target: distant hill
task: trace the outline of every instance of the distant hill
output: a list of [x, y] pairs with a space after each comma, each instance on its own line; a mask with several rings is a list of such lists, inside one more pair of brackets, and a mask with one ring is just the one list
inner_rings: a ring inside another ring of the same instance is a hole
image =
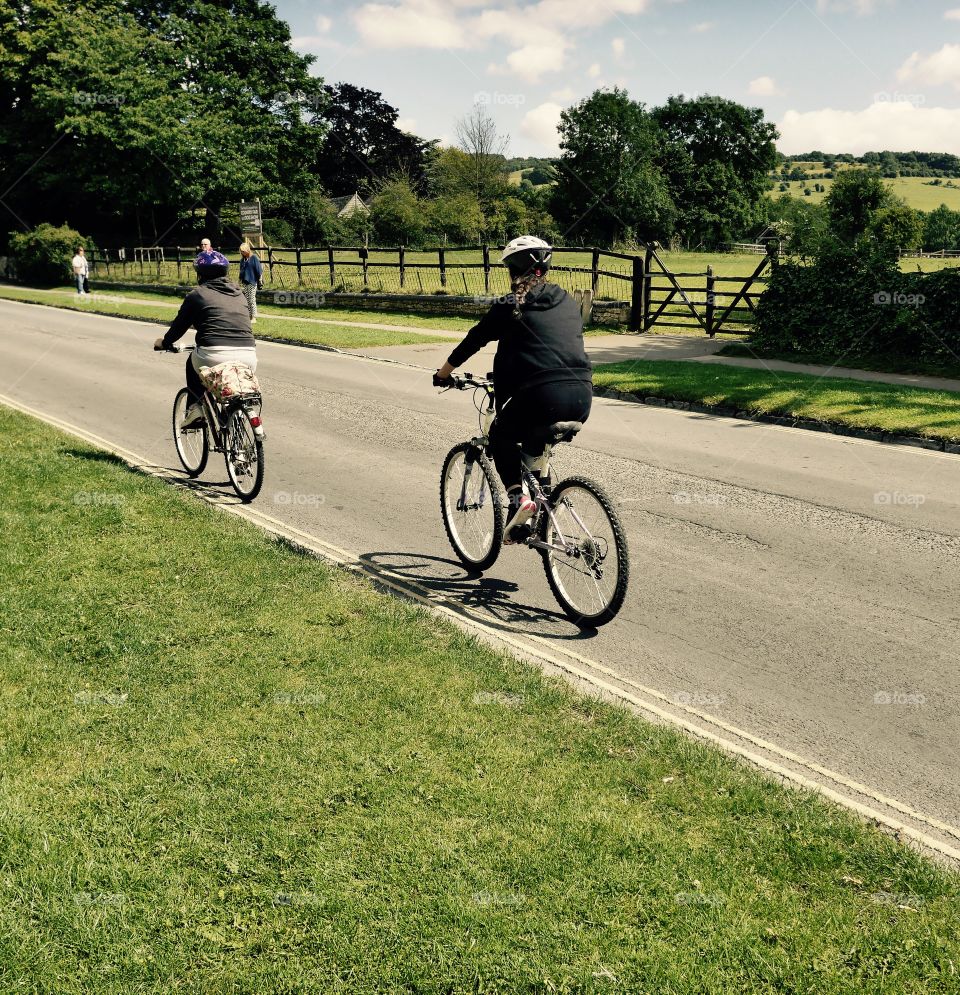
[[944, 152], [894, 152], [890, 151], [868, 152], [858, 157], [848, 153], [830, 154], [817, 150], [807, 153], [787, 156], [780, 154], [780, 172], [788, 172], [796, 164], [820, 164], [823, 169], [829, 170], [840, 164], [855, 164], [877, 168], [888, 178], [909, 177], [960, 178], [960, 157]]
[[[824, 199], [831, 187], [838, 172], [851, 169], [861, 169], [876, 165], [873, 161], [859, 162], [851, 156], [844, 158], [836, 157], [816, 158], [821, 153], [812, 153], [810, 158], [791, 157], [782, 159], [780, 166], [769, 174], [768, 195], [775, 197], [785, 194], [817, 204]], [[888, 169], [881, 171], [890, 190], [916, 210], [931, 211], [944, 204], [953, 210], [960, 211], [960, 173], [943, 175], [915, 175]]]
[[518, 158], [506, 160], [505, 166], [510, 174], [510, 182], [518, 186], [524, 181], [528, 181], [533, 186], [541, 186], [553, 183], [556, 177], [555, 159], [529, 157], [531, 158]]

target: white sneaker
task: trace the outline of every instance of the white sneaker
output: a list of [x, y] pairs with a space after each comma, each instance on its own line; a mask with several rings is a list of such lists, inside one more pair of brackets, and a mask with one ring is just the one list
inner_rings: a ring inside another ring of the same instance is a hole
[[508, 523], [505, 530], [505, 541], [509, 544], [516, 541], [515, 534], [515, 530], [526, 524], [536, 511], [536, 503], [528, 496], [524, 494], [518, 505], [517, 509], [515, 513]]
[[201, 405], [197, 403], [192, 403], [187, 407], [181, 429], [192, 429], [201, 427], [203, 423], [203, 410]]

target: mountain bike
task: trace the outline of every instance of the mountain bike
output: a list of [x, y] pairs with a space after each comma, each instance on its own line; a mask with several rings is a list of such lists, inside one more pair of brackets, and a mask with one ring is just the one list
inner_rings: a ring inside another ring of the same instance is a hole
[[[583, 476], [571, 476], [555, 484], [551, 459], [554, 445], [572, 441], [583, 426], [578, 422], [559, 422], [545, 427], [538, 441], [546, 444], [540, 457], [522, 453], [522, 478], [524, 487], [537, 505], [534, 515], [510, 540], [540, 552], [550, 589], [568, 618], [583, 629], [599, 626], [612, 620], [623, 605], [629, 580], [629, 558], [625, 532], [612, 500], [599, 484]], [[492, 377], [476, 378], [468, 373], [461, 377], [451, 376], [448, 389], [471, 390], [479, 418], [480, 435], [453, 447], [445, 458], [441, 474], [440, 499], [444, 528], [455, 553], [465, 566], [480, 573], [495, 564], [503, 545], [506, 519], [506, 496], [489, 456], [489, 432], [495, 417], [495, 389]]]
[[[183, 386], [174, 399], [172, 421], [174, 444], [180, 461], [189, 477], [196, 479], [205, 469], [211, 449], [224, 454], [228, 478], [237, 496], [245, 503], [252, 501], [261, 490], [265, 471], [264, 446], [265, 435], [261, 417], [263, 397], [258, 393], [242, 394], [222, 402], [217, 400], [209, 390], [205, 390], [201, 401], [203, 420], [199, 426], [184, 427], [185, 414], [191, 402], [189, 390]], [[195, 351], [195, 346], [175, 346], [165, 351], [180, 353]]]

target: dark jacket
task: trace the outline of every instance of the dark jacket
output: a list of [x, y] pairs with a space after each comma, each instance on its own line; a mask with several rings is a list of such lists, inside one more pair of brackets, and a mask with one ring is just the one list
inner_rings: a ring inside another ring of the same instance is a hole
[[499, 341], [493, 365], [498, 409], [512, 396], [526, 388], [542, 384], [569, 381], [591, 384], [592, 368], [584, 347], [582, 321], [579, 306], [560, 286], [546, 283], [528, 293], [517, 318], [512, 300], [508, 297], [496, 302], [449, 356], [449, 363], [458, 368], [490, 341]]
[[241, 258], [239, 266], [239, 278], [241, 283], [258, 283], [262, 276], [263, 271], [261, 262], [258, 256], [253, 252], [247, 259]]
[[191, 326], [196, 328], [196, 342], [198, 346], [232, 346], [240, 348], [256, 347], [246, 301], [240, 288], [223, 277], [205, 282], [189, 292], [163, 339], [164, 346], [169, 347], [183, 336]]

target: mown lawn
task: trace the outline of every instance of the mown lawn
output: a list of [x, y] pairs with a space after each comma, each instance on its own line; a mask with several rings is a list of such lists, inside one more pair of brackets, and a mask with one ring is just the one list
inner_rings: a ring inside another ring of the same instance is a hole
[[0, 409], [0, 888], [0, 990], [85, 995], [92, 993], [276, 993], [475, 992], [922, 993], [956, 990], [960, 880], [815, 796], [780, 787], [713, 750], [574, 693], [420, 610], [268, 539], [264, 534], [31, 419]]
[[739, 409], [761, 414], [779, 414], [841, 424], [845, 426], [960, 441], [960, 394], [854, 380], [695, 362], [649, 361], [630, 361], [613, 364], [599, 364], [594, 369], [594, 384], [634, 394], [715, 405], [734, 405]]
[[[458, 333], [452, 330], [448, 335], [407, 332], [389, 329], [371, 329], [352, 326], [346, 321], [342, 324], [324, 324], [308, 320], [277, 320], [280, 314], [293, 318], [307, 318], [299, 309], [290, 313], [284, 308], [264, 309], [253, 330], [258, 338], [273, 338], [345, 349], [453, 341]], [[127, 302], [127, 298], [140, 296], [138, 291], [122, 295], [112, 291], [106, 294], [95, 293], [82, 298], [74, 292], [66, 291], [48, 292], [0, 285], [0, 299], [17, 300], [75, 310], [165, 323], [171, 321], [179, 306], [179, 300], [154, 294], [157, 303], [143, 304], [135, 301]], [[370, 312], [364, 312], [365, 321], [372, 323], [401, 324]], [[324, 321], [339, 322], [340, 314], [324, 310], [320, 316], [313, 310], [308, 318], [322, 317]]]

